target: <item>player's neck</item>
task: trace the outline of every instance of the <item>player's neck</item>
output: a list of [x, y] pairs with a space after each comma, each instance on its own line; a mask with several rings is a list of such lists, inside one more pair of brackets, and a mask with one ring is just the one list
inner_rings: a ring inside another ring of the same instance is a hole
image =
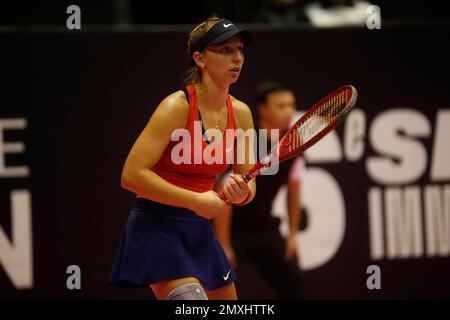
[[226, 103], [226, 99], [228, 94], [229, 85], [221, 86], [216, 83], [205, 73], [203, 78], [201, 82], [196, 85], [197, 92], [197, 96], [200, 104], [205, 107], [211, 110], [220, 111]]
[[277, 127], [271, 125], [270, 122], [264, 120], [264, 119], [260, 119], [262, 120], [259, 120], [258, 125], [260, 129], [267, 129], [267, 137], [270, 138], [271, 138], [271, 130], [279, 130], [280, 134], [281, 132], [281, 130]]

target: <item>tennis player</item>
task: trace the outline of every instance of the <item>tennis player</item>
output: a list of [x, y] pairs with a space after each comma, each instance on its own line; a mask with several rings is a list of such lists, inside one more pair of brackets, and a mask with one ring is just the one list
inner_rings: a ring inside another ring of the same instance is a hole
[[[187, 71], [184, 88], [165, 97], [153, 113], [148, 123], [133, 145], [124, 164], [121, 180], [122, 187], [136, 194], [134, 202], [117, 252], [109, 282], [120, 287], [150, 287], [157, 299], [180, 300], [237, 299], [234, 283], [236, 275], [220, 243], [216, 238], [211, 219], [224, 212], [231, 204], [244, 205], [252, 200], [256, 192], [256, 185], [254, 180], [246, 184], [240, 176], [254, 165], [252, 140], [238, 141], [246, 137], [236, 135], [231, 138], [224, 134], [226, 129], [253, 129], [253, 120], [249, 106], [228, 94], [230, 85], [236, 82], [244, 64], [244, 47], [252, 38], [249, 30], [241, 30], [232, 22], [214, 15], [198, 25], [190, 32], [187, 45], [191, 68]], [[208, 147], [214, 146], [213, 154], [222, 153], [224, 161], [229, 152], [233, 152], [233, 173], [230, 180], [224, 186], [226, 201], [222, 200], [213, 189], [216, 176], [227, 169], [230, 163], [194, 163], [199, 150], [194, 147], [197, 142], [201, 147], [201, 158]], [[191, 152], [187, 157], [189, 161], [177, 162], [175, 149], [180, 141], [172, 141], [172, 135], [178, 129], [185, 129], [190, 135]], [[245, 153], [245, 161], [238, 163], [235, 158], [239, 151]], [[208, 135], [209, 129], [217, 129], [221, 134]], [[194, 141], [197, 131], [201, 141]]]

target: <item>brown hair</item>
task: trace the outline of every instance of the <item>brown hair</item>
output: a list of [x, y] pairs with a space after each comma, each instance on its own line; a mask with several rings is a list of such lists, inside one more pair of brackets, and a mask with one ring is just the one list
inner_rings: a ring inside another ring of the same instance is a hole
[[190, 65], [188, 69], [185, 73], [183, 79], [183, 84], [186, 85], [199, 83], [201, 80], [202, 72], [200, 68], [196, 64], [193, 60], [191, 51], [194, 45], [221, 19], [217, 14], [212, 14], [204, 21], [194, 27], [190, 32], [188, 38], [187, 44], [186, 53], [188, 57], [188, 62]]

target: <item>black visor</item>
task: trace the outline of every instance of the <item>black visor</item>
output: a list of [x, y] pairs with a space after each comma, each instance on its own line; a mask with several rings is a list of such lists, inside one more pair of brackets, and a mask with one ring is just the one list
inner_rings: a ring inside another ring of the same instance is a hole
[[235, 24], [228, 20], [222, 19], [217, 22], [191, 49], [191, 55], [196, 51], [201, 51], [207, 46], [223, 43], [232, 37], [238, 34], [241, 35], [243, 43], [245, 44], [249, 43], [252, 39], [252, 35], [249, 30], [241, 29], [235, 26]]

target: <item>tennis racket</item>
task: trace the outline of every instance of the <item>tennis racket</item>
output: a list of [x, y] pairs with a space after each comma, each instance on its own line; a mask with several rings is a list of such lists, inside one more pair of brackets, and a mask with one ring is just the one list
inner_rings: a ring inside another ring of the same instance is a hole
[[[329, 94], [311, 107], [286, 133], [280, 140], [276, 146], [258, 163], [243, 175], [243, 180], [247, 183], [263, 171], [276, 164], [291, 158], [302, 153], [320, 140], [327, 134], [339, 125], [355, 105], [357, 98], [357, 91], [352, 85], [345, 85]], [[226, 197], [222, 189], [219, 193], [219, 197], [225, 201]]]

